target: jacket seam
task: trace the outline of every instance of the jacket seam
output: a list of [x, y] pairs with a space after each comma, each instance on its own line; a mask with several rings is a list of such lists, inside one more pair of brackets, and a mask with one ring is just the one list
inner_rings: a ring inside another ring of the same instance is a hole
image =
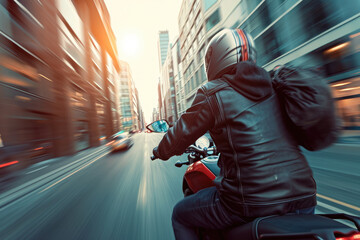
[[212, 95], [217, 92], [224, 88], [228, 87], [229, 85], [225, 82], [223, 82], [219, 85], [218, 85], [212, 89], [211, 88], [208, 92], [209, 95]]
[[[208, 96], [212, 95], [217, 92], [224, 88], [229, 87], [227, 86], [231, 86], [226, 82], [224, 81], [220, 81], [220, 84], [216, 85], [215, 87], [209, 88], [207, 85], [207, 84], [201, 86], [201, 87], [206, 95]], [[215, 79], [214, 81], [216, 81]]]
[[219, 111], [214, 110], [212, 104], [210, 103], [212, 99], [214, 99], [215, 103], [216, 104], [217, 104], [216, 101], [217, 100], [213, 98], [216, 97], [213, 95], [209, 96], [211, 97], [206, 97], [207, 100], [210, 107], [212, 113], [215, 119], [215, 123], [214, 126], [216, 126], [220, 123], [219, 122], [217, 111], [218, 113]]
[[203, 86], [201, 87], [204, 92], [206, 100], [215, 119], [215, 125], [217, 124], [218, 120], [216, 116], [217, 116], [213, 108], [213, 107], [210, 102], [210, 97], [212, 96], [209, 96], [207, 89]]
[[[239, 183], [239, 190], [242, 198], [242, 202], [245, 203], [244, 195], [243, 192], [243, 188], [241, 178], [241, 170], [238, 163], [237, 157], [237, 153], [235, 149], [233, 144], [231, 135], [230, 131], [229, 126], [226, 122], [226, 118], [223, 118], [226, 128], [229, 141], [231, 148], [232, 149], [236, 168], [237, 176]], [[218, 104], [220, 105], [223, 102], [220, 102], [218, 94], [216, 94]], [[220, 114], [221, 118], [223, 115], [223, 111], [220, 110], [225, 108], [219, 108]]]
[[221, 102], [219, 98], [218, 94], [215, 94], [215, 100], [217, 101], [215, 101], [217, 105], [217, 107], [219, 111], [220, 118], [220, 122], [222, 122], [226, 123], [226, 119], [222, 110], [220, 109], [224, 109], [220, 107], [220, 102]]

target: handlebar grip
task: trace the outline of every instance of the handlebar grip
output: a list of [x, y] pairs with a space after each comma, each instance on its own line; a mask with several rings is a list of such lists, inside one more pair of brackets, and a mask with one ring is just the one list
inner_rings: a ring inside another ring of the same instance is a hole
[[157, 159], [157, 157], [153, 155], [151, 156], [151, 160], [153, 160]]

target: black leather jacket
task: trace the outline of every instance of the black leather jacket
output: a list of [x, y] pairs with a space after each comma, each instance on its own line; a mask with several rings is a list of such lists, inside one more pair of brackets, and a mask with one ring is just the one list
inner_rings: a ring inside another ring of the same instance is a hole
[[316, 185], [310, 168], [306, 160], [288, 129], [276, 94], [273, 90], [270, 77], [265, 70], [249, 62], [242, 62], [237, 65], [236, 73], [223, 75], [223, 77], [209, 82], [199, 89], [192, 105], [164, 136], [157, 149], [157, 154], [163, 159], [167, 159], [172, 156], [182, 154], [187, 147], [209, 130], [212, 137], [220, 154], [218, 164], [221, 169], [220, 174], [215, 181], [222, 202], [229, 210], [241, 216], [254, 217], [292, 212], [298, 209], [308, 208], [316, 205]]

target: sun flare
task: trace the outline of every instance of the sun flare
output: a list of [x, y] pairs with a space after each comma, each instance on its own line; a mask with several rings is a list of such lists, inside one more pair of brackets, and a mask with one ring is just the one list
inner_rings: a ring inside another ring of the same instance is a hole
[[124, 54], [124, 56], [129, 57], [133, 57], [137, 56], [140, 50], [140, 37], [137, 35], [133, 33], [129, 33], [125, 35], [120, 39], [120, 50], [121, 50], [120, 54]]

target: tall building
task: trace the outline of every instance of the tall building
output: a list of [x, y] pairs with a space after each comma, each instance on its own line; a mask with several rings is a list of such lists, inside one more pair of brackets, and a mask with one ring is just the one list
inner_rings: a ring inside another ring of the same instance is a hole
[[169, 123], [173, 124], [177, 119], [177, 112], [176, 97], [175, 86], [174, 73], [173, 58], [171, 48], [172, 50], [172, 45], [170, 44], [168, 48], [166, 58], [162, 66], [161, 71], [160, 84], [161, 82], [162, 103], [164, 110], [164, 117]]
[[41, 152], [46, 158], [71, 154], [83, 149], [99, 145], [102, 140], [110, 136], [118, 130], [118, 119], [116, 95], [116, 80], [119, 67], [114, 35], [110, 26], [110, 19], [104, 0], [91, 1], [79, 0], [50, 0], [48, 1], [1, 1], [0, 6], [0, 60], [0, 133], [3, 146], [1, 150], [14, 149], [18, 152], [33, 150]]
[[173, 69], [173, 62], [171, 52], [172, 47], [169, 43], [169, 36], [168, 31], [159, 31], [158, 47], [159, 51], [158, 53], [160, 70], [159, 87], [158, 91], [159, 95], [159, 109], [161, 118], [167, 120], [171, 123], [174, 123], [177, 119], [177, 111], [176, 96], [174, 76]]
[[159, 66], [160, 72], [162, 67], [162, 66], [166, 60], [169, 43], [169, 35], [168, 31], [160, 31], [158, 34], [158, 50], [159, 62]]
[[164, 114], [162, 101], [162, 97], [161, 84], [160, 79], [159, 77], [158, 86], [158, 106], [159, 118], [163, 119], [164, 118]]
[[178, 19], [180, 33], [181, 59], [183, 70], [186, 107], [190, 106], [197, 88], [206, 80], [203, 64], [205, 48], [208, 42], [217, 32], [226, 27], [244, 29], [253, 36], [257, 50], [257, 64], [269, 70], [280, 64], [300, 65], [304, 67], [311, 67], [321, 70], [332, 88], [337, 107], [338, 113], [341, 117], [345, 134], [352, 134], [359, 135], [360, 131], [360, 30], [360, 1], [350, 0], [345, 4], [340, 0], [329, 1], [325, 0], [282, 1], [272, 0], [267, 1], [257, 0], [244, 0], [240, 1], [226, 0], [183, 0]]
[[159, 112], [157, 108], [153, 108], [152, 117], [151, 121], [153, 122], [154, 121], [160, 120], [160, 117]]
[[199, 86], [207, 80], [206, 78], [203, 60], [206, 44], [211, 37], [221, 29], [219, 10], [220, 2], [222, 1], [210, 0], [197, 0], [193, 1], [185, 0], [182, 3], [178, 20], [179, 24], [180, 44], [181, 60], [183, 72], [184, 92], [184, 98], [185, 108], [189, 108], [193, 100], [196, 92]]
[[137, 116], [138, 126], [136, 130], [141, 130], [141, 131], [145, 128], [144, 117], [142, 109], [140, 102], [139, 93], [138, 94], [138, 89], [135, 88], [135, 92], [137, 104]]
[[185, 104], [184, 80], [182, 70], [181, 54], [180, 49], [180, 43], [179, 38], [177, 38], [172, 45], [171, 51], [173, 71], [176, 98], [177, 118], [178, 118], [186, 111]]
[[137, 90], [134, 83], [132, 75], [131, 69], [128, 63], [120, 60], [120, 65], [119, 92], [120, 100], [119, 98], [120, 104], [121, 113], [120, 119], [122, 130], [129, 131], [135, 130], [139, 130], [142, 128], [143, 122], [141, 114], [141, 108], [139, 100], [138, 102], [138, 97]]

